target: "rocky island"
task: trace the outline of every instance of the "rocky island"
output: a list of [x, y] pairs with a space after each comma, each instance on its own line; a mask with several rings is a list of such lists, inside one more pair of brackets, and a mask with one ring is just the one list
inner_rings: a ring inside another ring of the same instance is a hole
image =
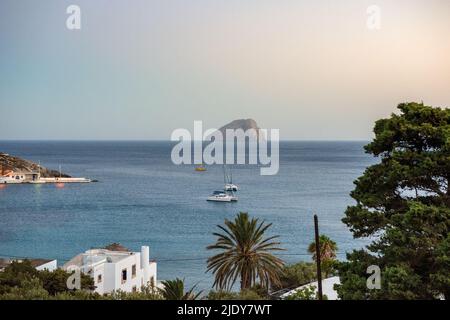
[[253, 129], [256, 134], [256, 137], [259, 137], [260, 134], [263, 134], [257, 124], [255, 120], [250, 118], [248, 119], [238, 119], [231, 122], [221, 127], [221, 128], [217, 130], [220, 131], [225, 138], [226, 134], [226, 130], [229, 129], [233, 130], [240, 129], [246, 131], [250, 129]]

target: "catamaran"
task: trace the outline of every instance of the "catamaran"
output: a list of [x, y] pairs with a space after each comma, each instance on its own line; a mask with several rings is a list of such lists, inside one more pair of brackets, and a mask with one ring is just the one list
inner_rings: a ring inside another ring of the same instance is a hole
[[214, 193], [206, 199], [208, 200], [206, 201], [225, 202], [232, 202], [238, 201], [238, 197], [236, 197], [233, 193], [233, 192], [218, 191], [214, 191]]
[[224, 190], [227, 191], [232, 191], [234, 192], [239, 190], [238, 186], [232, 183], [232, 175], [231, 168], [229, 171], [229, 175], [227, 174], [225, 165], [223, 166], [224, 176], [224, 184], [225, 182]]
[[224, 202], [230, 202], [232, 201], [232, 197], [223, 191], [214, 191], [214, 193], [206, 199], [208, 200], [206, 201]]

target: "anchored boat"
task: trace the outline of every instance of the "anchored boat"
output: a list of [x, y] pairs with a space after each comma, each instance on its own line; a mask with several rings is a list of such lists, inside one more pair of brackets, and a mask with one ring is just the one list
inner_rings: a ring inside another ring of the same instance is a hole
[[200, 172], [206, 171], [207, 170], [205, 166], [202, 164], [198, 166], [195, 168], [195, 171]]
[[229, 173], [228, 175], [226, 168], [226, 167], [227, 166], [223, 165], [224, 179], [224, 184], [225, 182], [224, 189], [226, 191], [230, 191], [235, 192], [239, 189], [237, 185], [233, 184], [232, 179], [232, 173], [230, 168]]
[[232, 193], [233, 192], [229, 193], [222, 191], [214, 191], [214, 193], [206, 199], [208, 200], [206, 201], [223, 202], [227, 202], [238, 201], [238, 198]]
[[223, 202], [231, 202], [232, 200], [231, 196], [222, 191], [214, 191], [214, 193], [206, 199], [208, 200], [206, 201]]

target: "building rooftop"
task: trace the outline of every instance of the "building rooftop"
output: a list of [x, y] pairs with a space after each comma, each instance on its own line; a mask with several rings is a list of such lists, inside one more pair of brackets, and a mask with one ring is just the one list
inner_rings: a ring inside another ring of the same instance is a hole
[[74, 257], [63, 266], [64, 269], [70, 266], [76, 266], [80, 267], [86, 265], [94, 264], [102, 262], [110, 263], [114, 263], [119, 261], [131, 255], [135, 254], [134, 252], [124, 251], [114, 251], [106, 249], [91, 249]]
[[[327, 296], [328, 300], [338, 300], [338, 295], [334, 287], [335, 284], [340, 284], [340, 277], [337, 276], [328, 278], [322, 280], [322, 293]], [[316, 293], [317, 293], [318, 282], [316, 281], [315, 281], [308, 284], [301, 286], [282, 295], [281, 298], [285, 298], [296, 293], [296, 291], [303, 289], [307, 287], [313, 287]]]
[[0, 258], [0, 271], [9, 265], [14, 261], [18, 262], [22, 262], [25, 260], [26, 260], [30, 261], [31, 265], [35, 268], [50, 262], [54, 260], [50, 259], [25, 259], [27, 258], [19, 259], [16, 258], [12, 259], [4, 258]]

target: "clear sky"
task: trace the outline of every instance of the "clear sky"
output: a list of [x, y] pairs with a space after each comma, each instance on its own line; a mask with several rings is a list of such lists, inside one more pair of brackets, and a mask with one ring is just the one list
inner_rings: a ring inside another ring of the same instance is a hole
[[[0, 139], [168, 139], [175, 128], [192, 128], [194, 120], [203, 120], [206, 127], [218, 127], [234, 119], [254, 118], [262, 128], [280, 128], [281, 139], [370, 139], [374, 120], [392, 113], [399, 102], [423, 100], [427, 105], [450, 106], [450, 0], [344, 0], [340, 1], [262, 0], [43, 0], [39, 1], [1, 0], [0, 7]], [[81, 7], [81, 30], [71, 31], [66, 28], [66, 7], [75, 3]], [[377, 4], [381, 10], [381, 30], [369, 30], [366, 25], [368, 5]]]

